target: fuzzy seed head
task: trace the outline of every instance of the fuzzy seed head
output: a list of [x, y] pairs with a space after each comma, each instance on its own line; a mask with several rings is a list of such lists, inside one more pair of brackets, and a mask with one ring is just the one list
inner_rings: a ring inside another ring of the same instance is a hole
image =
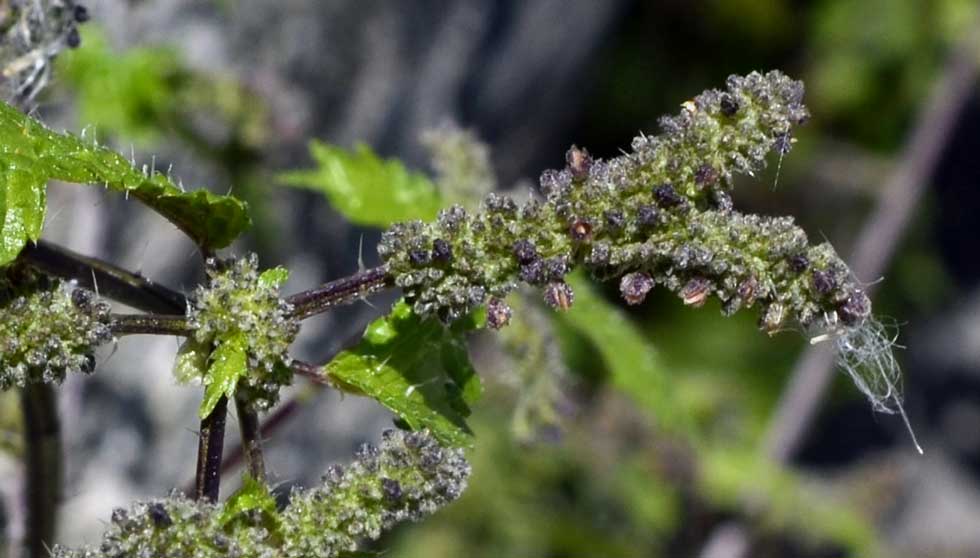
[[487, 304], [487, 326], [494, 330], [498, 330], [505, 326], [509, 323], [512, 316], [512, 309], [503, 301], [495, 297], [491, 297]]
[[[854, 292], [860, 291], [848, 269], [828, 244], [811, 245], [805, 233], [789, 218], [742, 214], [734, 208], [731, 193], [735, 175], [758, 173], [772, 150], [783, 152], [792, 146], [792, 129], [806, 120], [802, 85], [778, 72], [729, 77], [726, 91], [709, 90], [692, 99], [674, 116], [662, 119], [660, 135], [640, 135], [632, 142], [632, 152], [609, 160], [594, 159], [581, 149], [573, 147], [567, 154], [565, 168], [543, 172], [539, 181], [544, 200], [532, 199], [523, 208], [501, 195], [488, 196], [480, 213], [470, 214], [458, 206], [443, 211], [435, 223], [411, 222], [393, 225], [383, 236], [378, 251], [417, 312], [449, 319], [466, 314], [480, 297], [470, 296], [476, 286], [488, 297], [502, 299], [522, 282], [544, 290], [545, 300], [554, 308], [567, 308], [573, 299], [563, 277], [578, 265], [600, 278], [618, 278], [626, 301], [640, 301], [647, 281], [631, 273], [644, 273], [651, 282], [679, 294], [687, 304], [698, 306], [717, 295], [726, 314], [754, 306], [762, 310], [761, 329], [771, 333], [793, 324], [822, 326], [830, 314], [857, 324], [869, 314], [869, 305]], [[438, 266], [439, 274], [428, 273], [434, 264], [422, 262], [413, 251], [428, 248], [434, 238], [444, 239], [452, 247], [452, 262]]]
[[634, 272], [624, 275], [620, 283], [620, 292], [625, 301], [630, 305], [636, 305], [642, 303], [645, 299], [648, 293], [654, 286], [655, 282], [651, 276], [644, 272]]
[[94, 370], [94, 352], [96, 347], [111, 340], [110, 319], [110, 306], [91, 293], [15, 265], [0, 271], [0, 389], [25, 386], [30, 383], [60, 383], [68, 373], [79, 372], [88, 374]]
[[288, 360], [287, 351], [299, 330], [299, 324], [291, 315], [292, 307], [279, 296], [279, 285], [278, 281], [263, 280], [258, 271], [258, 258], [253, 254], [230, 262], [208, 262], [208, 284], [197, 288], [193, 303], [188, 306], [187, 313], [188, 323], [195, 329], [194, 338], [200, 344], [213, 347], [234, 335], [241, 334], [247, 339], [249, 372], [239, 383], [239, 389], [260, 409], [268, 408], [277, 401], [279, 388], [290, 383], [292, 376], [285, 364]]
[[544, 294], [544, 300], [549, 306], [555, 309], [564, 311], [570, 309], [574, 300], [574, 293], [569, 285], [564, 282], [553, 282], [546, 286]]
[[273, 513], [258, 508], [233, 514], [223, 506], [203, 501], [192, 501], [181, 495], [135, 504], [128, 509], [115, 509], [100, 546], [75, 550], [57, 545], [52, 550], [53, 558], [101, 558], [169, 556], [203, 558], [245, 557], [266, 558], [332, 558], [361, 549], [363, 540], [373, 540], [399, 523], [419, 520], [456, 500], [466, 488], [470, 468], [461, 450], [443, 448], [426, 432], [386, 431], [380, 449], [370, 446], [362, 449], [355, 461], [346, 467], [332, 466], [319, 486], [306, 490], [294, 489], [284, 510]]

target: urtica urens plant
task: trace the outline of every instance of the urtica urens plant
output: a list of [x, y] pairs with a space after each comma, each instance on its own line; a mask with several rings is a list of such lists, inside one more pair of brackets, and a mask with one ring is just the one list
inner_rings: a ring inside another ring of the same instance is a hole
[[[584, 148], [569, 149], [563, 169], [542, 174], [539, 194], [521, 204], [504, 195], [490, 192], [474, 212], [452, 204], [433, 220], [392, 223], [377, 248], [384, 264], [288, 297], [279, 292], [289, 273], [281, 268], [261, 270], [256, 256], [217, 255], [250, 224], [246, 204], [231, 197], [184, 189], [151, 168], [138, 169], [116, 152], [68, 134], [57, 134], [5, 103], [0, 109], [0, 311], [0, 387], [23, 389], [26, 408], [51, 407], [52, 389], [71, 372], [93, 372], [96, 346], [136, 333], [184, 337], [174, 368], [179, 381], [199, 381], [204, 386], [195, 492], [136, 503], [113, 513], [101, 545], [80, 549], [52, 546], [55, 557], [187, 556], [204, 557], [336, 556], [355, 550], [401, 521], [416, 521], [452, 502], [465, 490], [469, 469], [462, 447], [470, 444], [466, 428], [440, 418], [452, 411], [464, 419], [475, 396], [462, 336], [474, 327], [504, 328], [524, 303], [506, 300], [521, 283], [539, 290], [548, 306], [561, 312], [576, 302], [566, 276], [581, 267], [596, 279], [616, 281], [627, 304], [639, 304], [658, 285], [676, 293], [687, 305], [701, 306], [711, 295], [720, 299], [724, 314], [758, 307], [761, 329], [770, 334], [792, 327], [839, 342], [843, 364], [880, 411], [901, 411], [896, 369], [887, 338], [871, 317], [870, 299], [828, 243], [812, 245], [791, 218], [742, 214], [733, 207], [733, 178], [760, 171], [768, 153], [786, 154], [793, 144], [792, 129], [807, 119], [802, 85], [778, 72], [729, 77], [725, 91], [711, 90], [683, 103], [679, 115], [661, 119], [661, 134], [634, 138], [631, 152], [609, 160], [594, 159]], [[185, 295], [136, 274], [40, 240], [45, 188], [49, 179], [101, 186], [134, 197], [170, 220], [199, 246], [206, 281]], [[277, 404], [280, 389], [298, 374], [376, 399], [399, 415], [400, 430], [384, 431], [380, 448], [364, 446], [349, 466], [331, 466], [318, 487], [293, 490], [284, 505], [271, 497], [263, 463], [257, 414]], [[361, 344], [320, 367], [294, 360], [288, 353], [302, 320], [383, 289], [401, 288], [405, 300], [367, 330]], [[248, 469], [242, 489], [225, 502], [217, 502], [225, 418], [229, 401], [237, 406]], [[53, 479], [35, 478], [49, 470], [38, 466], [28, 480], [43, 495], [32, 506], [30, 544], [35, 557], [53, 538], [52, 503], [58, 496]], [[28, 78], [7, 99], [30, 98], [39, 77]], [[53, 0], [44, 6], [72, 11], [77, 22], [85, 19], [83, 8]], [[109, 300], [117, 300], [143, 311], [137, 314], [112, 313]], [[447, 164], [438, 169], [445, 183], [466, 175]], [[437, 359], [425, 359], [425, 351], [438, 351], [444, 369], [423, 369]], [[71, 23], [60, 42], [77, 46], [77, 33]], [[14, 3], [28, 12], [33, 3]]]

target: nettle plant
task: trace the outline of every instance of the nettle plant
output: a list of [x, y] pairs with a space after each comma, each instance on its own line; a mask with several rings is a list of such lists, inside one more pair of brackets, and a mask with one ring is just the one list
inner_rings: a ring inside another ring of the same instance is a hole
[[[467, 195], [494, 187], [477, 150], [469, 157], [442, 157], [435, 183], [363, 148], [350, 152], [314, 143], [319, 169], [285, 174], [283, 182], [324, 189], [335, 206], [353, 221], [387, 227], [377, 248], [383, 264], [297, 294], [282, 295], [287, 269], [262, 269], [256, 257], [218, 254], [251, 225], [245, 202], [203, 190], [188, 191], [156, 168], [137, 168], [130, 160], [91, 139], [54, 131], [6, 103], [0, 109], [0, 387], [22, 390], [28, 437], [42, 437], [54, 411], [55, 387], [70, 373], [96, 371], [95, 348], [135, 333], [184, 337], [174, 365], [176, 380], [203, 385], [196, 490], [190, 495], [175, 493], [113, 512], [100, 546], [81, 549], [50, 547], [55, 557], [186, 556], [337, 556], [353, 552], [399, 522], [418, 520], [453, 502], [464, 491], [470, 470], [463, 451], [474, 442], [466, 419], [482, 388], [467, 355], [466, 334], [481, 328], [497, 330], [522, 319], [528, 291], [538, 290], [546, 305], [562, 312], [575, 304], [576, 267], [600, 281], [616, 281], [627, 304], [639, 304], [658, 285], [696, 307], [717, 296], [725, 314], [757, 308], [760, 328], [769, 335], [790, 328], [838, 343], [842, 364], [880, 411], [902, 413], [897, 373], [888, 338], [872, 316], [868, 297], [829, 243], [813, 244], [791, 218], [743, 214], [733, 208], [733, 178], [762, 170], [769, 152], [785, 155], [793, 145], [792, 129], [807, 120], [802, 84], [778, 72], [729, 77], [724, 91], [710, 90], [684, 103], [678, 115], [662, 119], [660, 135], [635, 137], [630, 153], [608, 160], [593, 159], [585, 149], [570, 148], [563, 169], [542, 174], [539, 193], [521, 204], [491, 191], [474, 210], [463, 209]], [[182, 294], [137, 274], [41, 240], [49, 180], [92, 185], [125, 194], [168, 219], [198, 245], [207, 279], [192, 292]], [[380, 447], [363, 446], [348, 466], [331, 465], [317, 487], [293, 490], [283, 505], [271, 495], [262, 458], [259, 415], [277, 404], [280, 390], [300, 374], [346, 392], [373, 398], [395, 414], [398, 428], [381, 433]], [[289, 351], [303, 320], [385, 289], [401, 289], [403, 296], [385, 316], [370, 324], [359, 343], [320, 366], [292, 359]], [[48, 542], [53, 535], [58, 483], [44, 466], [51, 445], [29, 453], [30, 541]], [[242, 488], [224, 502], [218, 502], [224, 428], [229, 402], [237, 409], [246, 464]], [[141, 310], [136, 315], [113, 312], [111, 300]]]

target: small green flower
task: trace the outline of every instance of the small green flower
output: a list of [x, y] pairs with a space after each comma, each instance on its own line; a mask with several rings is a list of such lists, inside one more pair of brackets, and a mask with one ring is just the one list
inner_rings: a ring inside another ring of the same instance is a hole
[[[252, 255], [229, 262], [208, 261], [208, 284], [197, 289], [193, 303], [188, 306], [187, 314], [188, 322], [196, 331], [178, 362], [178, 372], [187, 363], [208, 355], [211, 361], [207, 366], [197, 363], [189, 367], [197, 375], [206, 367], [205, 382], [210, 385], [220, 381], [227, 385], [227, 389], [211, 390], [219, 396], [226, 391], [238, 390], [262, 410], [277, 402], [279, 388], [290, 383], [292, 375], [288, 367], [288, 349], [300, 329], [298, 322], [291, 317], [292, 307], [279, 296], [279, 288], [288, 275], [285, 269], [275, 268], [259, 273], [257, 256]], [[232, 366], [237, 370], [224, 370]], [[220, 373], [221, 379], [213, 377]]]
[[109, 304], [96, 298], [94, 294], [17, 266], [11, 266], [0, 271], [0, 381], [0, 389], [6, 390], [14, 386], [23, 387], [29, 383], [60, 383], [69, 372], [91, 373], [95, 367], [94, 351], [97, 346], [112, 339], [109, 323]]

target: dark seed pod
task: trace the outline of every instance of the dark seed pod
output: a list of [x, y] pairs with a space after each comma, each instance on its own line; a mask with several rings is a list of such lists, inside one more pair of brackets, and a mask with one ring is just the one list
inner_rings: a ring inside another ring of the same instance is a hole
[[637, 208], [637, 213], [636, 217], [638, 227], [645, 228], [656, 226], [659, 221], [659, 211], [655, 206], [649, 205], [642, 205]]
[[593, 227], [587, 220], [575, 220], [569, 228], [569, 233], [573, 240], [577, 242], [583, 242], [589, 240], [591, 237]]
[[607, 226], [610, 230], [615, 231], [621, 230], [625, 222], [625, 218], [623, 212], [617, 209], [612, 209], [605, 212], [603, 216]]
[[797, 273], [801, 273], [807, 270], [810, 264], [809, 260], [806, 255], [802, 254], [798, 254], [789, 258], [789, 266], [791, 270]]
[[563, 257], [556, 257], [544, 260], [542, 269], [544, 279], [547, 281], [562, 281], [565, 275], [570, 271], [568, 261]]
[[72, 27], [66, 36], [66, 43], [69, 48], [73, 49], [78, 48], [81, 44], [81, 37], [76, 27]]
[[587, 150], [573, 146], [566, 152], [566, 162], [569, 170], [574, 178], [579, 179], [587, 177], [592, 166], [593, 160]]
[[860, 324], [870, 315], [871, 307], [871, 303], [864, 291], [856, 290], [851, 293], [842, 304], [838, 307], [837, 312], [840, 319], [846, 326], [855, 326]]
[[758, 293], [758, 282], [754, 277], [750, 276], [739, 284], [736, 290], [736, 293], [745, 306], [750, 306], [754, 303]]
[[168, 527], [172, 525], [172, 519], [163, 504], [159, 502], [155, 502], [148, 505], [147, 511], [151, 521], [155, 527], [160, 529]]
[[560, 310], [568, 310], [571, 306], [574, 300], [574, 294], [570, 286], [564, 282], [555, 282], [547, 285], [544, 294], [544, 301], [551, 307]]
[[535, 245], [530, 240], [522, 239], [515, 242], [512, 247], [512, 251], [519, 264], [526, 265], [538, 259], [538, 254]]
[[393, 503], [399, 501], [402, 497], [403, 492], [400, 484], [397, 480], [388, 478], [381, 478], [381, 489], [385, 500]]
[[565, 181], [566, 176], [562, 176], [561, 172], [550, 169], [543, 172], [540, 177], [539, 182], [541, 191], [544, 196], [550, 198], [557, 196], [567, 185]]
[[679, 293], [684, 303], [684, 304], [696, 307], [702, 306], [706, 300], [710, 290], [711, 285], [709, 281], [702, 277], [695, 277], [688, 281]]
[[421, 267], [427, 265], [430, 261], [430, 253], [425, 250], [420, 250], [412, 250], [409, 254], [409, 258], [413, 265]]
[[709, 164], [701, 164], [695, 172], [694, 178], [696, 183], [697, 184], [702, 187], [714, 185], [719, 180], [719, 174], [717, 170]]
[[487, 307], [487, 324], [491, 329], [498, 330], [508, 324], [512, 316], [512, 310], [505, 302], [493, 296], [488, 302]]
[[604, 242], [598, 242], [593, 245], [588, 260], [588, 264], [595, 266], [606, 266], [609, 262], [611, 255], [611, 249], [608, 243]]
[[437, 239], [433, 241], [432, 258], [434, 261], [442, 263], [449, 263], [452, 259], [452, 248], [449, 242], [443, 239]]
[[654, 195], [658, 203], [663, 207], [676, 207], [681, 205], [684, 203], [684, 199], [674, 188], [671, 184], [664, 184], [655, 188]]
[[90, 20], [90, 15], [88, 9], [84, 5], [78, 4], [74, 6], [73, 15], [74, 18], [77, 23], [84, 23]]
[[630, 305], [634, 305], [642, 303], [648, 293], [653, 287], [655, 283], [651, 276], [642, 272], [634, 272], [623, 276], [620, 283], [620, 292], [625, 301]]
[[71, 300], [74, 306], [80, 310], [87, 312], [91, 311], [94, 298], [94, 293], [85, 289], [78, 288], [71, 291]]
[[830, 271], [817, 269], [813, 271], [812, 276], [814, 289], [819, 294], [825, 296], [836, 290], [837, 284]]
[[544, 265], [541, 260], [534, 260], [520, 267], [519, 274], [520, 279], [525, 282], [532, 285], [538, 285], [544, 282]]
[[738, 102], [732, 95], [725, 93], [721, 95], [719, 103], [720, 112], [727, 117], [732, 117], [737, 113], [740, 107]]

